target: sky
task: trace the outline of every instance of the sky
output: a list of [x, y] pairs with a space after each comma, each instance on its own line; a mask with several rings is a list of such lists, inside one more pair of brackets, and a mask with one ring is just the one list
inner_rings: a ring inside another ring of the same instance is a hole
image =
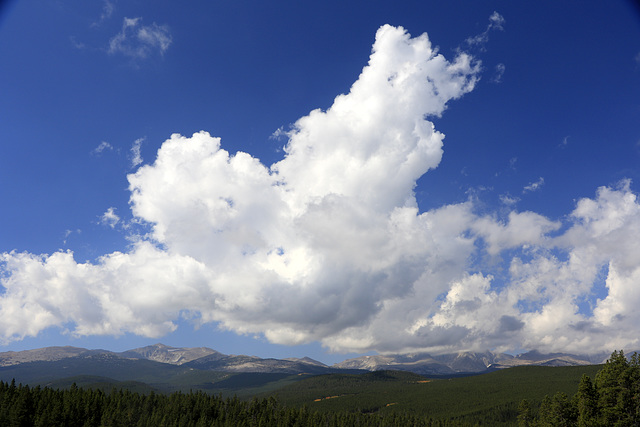
[[640, 348], [640, 12], [637, 2], [423, 1], [208, 1], [28, 0], [2, 3], [0, 22], [0, 352], [61, 345], [122, 351], [159, 342], [178, 347], [206, 346], [228, 354], [246, 354], [264, 357], [311, 357], [329, 364], [362, 354], [475, 351], [588, 353]]

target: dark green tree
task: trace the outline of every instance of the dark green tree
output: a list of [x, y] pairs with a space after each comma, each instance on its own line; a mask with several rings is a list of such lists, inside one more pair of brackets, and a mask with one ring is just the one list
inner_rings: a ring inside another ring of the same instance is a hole
[[577, 408], [578, 415], [577, 424], [580, 427], [598, 426], [597, 421], [599, 417], [598, 404], [598, 395], [589, 375], [583, 374], [576, 394], [574, 398], [574, 403]]
[[534, 419], [531, 406], [528, 400], [525, 399], [521, 401], [518, 407], [518, 415], [517, 419], [519, 427], [530, 427], [534, 425]]
[[553, 426], [552, 403], [551, 398], [547, 395], [545, 395], [542, 401], [539, 409], [539, 413], [538, 417], [537, 424], [542, 427], [551, 427]]
[[595, 377], [595, 386], [598, 396], [599, 421], [601, 425], [616, 426], [636, 425], [640, 419], [638, 415], [638, 391], [640, 376], [640, 367], [637, 354], [633, 356], [631, 364], [626, 358], [623, 351], [614, 351], [602, 369]]

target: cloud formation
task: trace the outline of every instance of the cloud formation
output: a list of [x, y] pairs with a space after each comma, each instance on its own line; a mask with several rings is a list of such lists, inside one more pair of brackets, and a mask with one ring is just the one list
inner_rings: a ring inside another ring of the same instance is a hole
[[[12, 252], [0, 254], [0, 336], [5, 342], [32, 336], [53, 325], [79, 335], [133, 333], [156, 338], [176, 329], [176, 318], [190, 319], [195, 325], [211, 322], [238, 333], [259, 334], [276, 343], [291, 344], [319, 341], [331, 350], [398, 352], [537, 348], [541, 350], [589, 351], [637, 345], [640, 293], [635, 285], [640, 277], [640, 206], [627, 181], [614, 188], [601, 187], [592, 198], [581, 199], [562, 223], [533, 212], [513, 210], [506, 215], [477, 213], [473, 200], [421, 212], [413, 192], [418, 179], [441, 162], [444, 137], [428, 119], [440, 116], [451, 102], [474, 89], [481, 65], [463, 52], [450, 61], [434, 50], [426, 34], [413, 38], [404, 29], [386, 25], [378, 29], [369, 62], [347, 94], [337, 96], [328, 111], [314, 110], [282, 133], [288, 138], [283, 159], [267, 167], [248, 153], [225, 151], [220, 140], [203, 131], [188, 137], [176, 134], [162, 144], [153, 163], [144, 165], [128, 176], [133, 220], [147, 224], [149, 233], [139, 237], [128, 251], [106, 254], [93, 263], [77, 263], [70, 251], [44, 255]], [[118, 218], [112, 209], [105, 214], [106, 224]]]
[[106, 150], [112, 151], [113, 150], [113, 146], [109, 143], [105, 141], [102, 141], [95, 149], [91, 151], [91, 154], [99, 156], [100, 155]]
[[495, 66], [495, 71], [494, 75], [492, 79], [492, 82], [497, 83], [501, 83], [502, 81], [503, 76], [506, 69], [505, 65], [501, 63], [500, 63]]
[[131, 156], [130, 155], [131, 163], [131, 167], [134, 168], [138, 166], [143, 163], [143, 159], [141, 153], [141, 146], [145, 139], [144, 137], [137, 139], [134, 141], [130, 150]]
[[106, 212], [101, 216], [100, 221], [101, 224], [106, 225], [113, 229], [119, 222], [120, 224], [120, 217], [116, 214], [115, 210], [117, 210], [113, 207], [109, 207]]
[[109, 46], [108, 53], [113, 54], [119, 53], [134, 59], [144, 59], [155, 53], [163, 55], [169, 47], [172, 42], [172, 37], [168, 26], [164, 25], [157, 25], [155, 22], [148, 26], [141, 24], [142, 18], [125, 18], [123, 22], [122, 30], [109, 41]]
[[537, 191], [544, 185], [544, 178], [540, 177], [537, 181], [530, 183], [526, 186], [523, 189], [523, 193]]
[[101, 25], [103, 22], [107, 20], [112, 16], [115, 9], [115, 2], [110, 0], [103, 0], [103, 7], [99, 20], [93, 23], [92, 26], [96, 27]]
[[495, 10], [489, 18], [489, 23], [486, 29], [481, 33], [475, 36], [467, 38], [466, 41], [469, 46], [479, 46], [482, 50], [486, 44], [489, 40], [489, 34], [492, 30], [496, 30], [503, 31], [504, 29], [505, 20], [503, 16], [498, 13]]

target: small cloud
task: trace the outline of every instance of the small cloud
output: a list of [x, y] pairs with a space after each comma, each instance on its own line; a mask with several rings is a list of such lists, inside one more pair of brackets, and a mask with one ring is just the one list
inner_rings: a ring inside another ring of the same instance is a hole
[[503, 26], [506, 21], [503, 16], [498, 13], [495, 10], [489, 18], [489, 23], [486, 29], [481, 33], [475, 36], [467, 38], [466, 41], [470, 46], [478, 45], [483, 49], [483, 45], [487, 43], [489, 39], [489, 32], [493, 30], [504, 30]]
[[499, 196], [501, 203], [508, 206], [512, 206], [516, 204], [520, 199], [516, 197], [512, 197], [512, 196], [508, 194], [504, 194]]
[[516, 157], [514, 157], [509, 160], [509, 167], [510, 169], [514, 170], [516, 169], [516, 165], [518, 158]]
[[65, 229], [63, 240], [63, 245], [66, 245], [69, 237], [74, 233], [79, 234], [82, 232], [81, 229], [76, 229], [75, 231], [68, 229], [66, 231]]
[[640, 52], [638, 52], [634, 58], [635, 62], [639, 65], [640, 65]]
[[67, 229], [64, 234], [63, 243], [65, 245], [67, 244], [67, 240], [70, 235], [72, 234], [72, 230]]
[[565, 136], [562, 141], [559, 145], [560, 148], [565, 148], [568, 144], [568, 140], [569, 136]]
[[502, 82], [502, 78], [504, 74], [506, 68], [504, 64], [500, 63], [496, 65], [494, 77], [492, 78], [492, 82], [496, 83], [500, 83]]
[[504, 30], [503, 26], [506, 21], [505, 20], [503, 16], [497, 12], [495, 10], [489, 18], [490, 23], [488, 27], [488, 31], [489, 30], [493, 29]]
[[288, 137], [290, 134], [289, 132], [285, 131], [283, 126], [282, 126], [272, 133], [272, 135], [268, 138], [273, 139], [280, 139], [284, 137]]
[[110, 40], [108, 52], [112, 54], [120, 53], [133, 59], [144, 59], [150, 56], [154, 51], [163, 56], [166, 51], [172, 42], [172, 38], [169, 29], [166, 25], [157, 25], [156, 23], [146, 26], [141, 24], [142, 18], [126, 18], [125, 16], [121, 32], [119, 33]]
[[109, 143], [105, 141], [102, 141], [95, 149], [91, 151], [91, 154], [96, 155], [100, 155], [106, 150], [112, 151], [113, 150], [113, 146]]
[[143, 159], [141, 155], [141, 146], [145, 139], [144, 137], [135, 140], [131, 148], [131, 167], [134, 168], [139, 165], [143, 162]]
[[538, 181], [531, 183], [523, 188], [523, 193], [536, 191], [540, 189], [544, 183], [544, 178], [540, 177]]
[[99, 26], [105, 21], [111, 17], [115, 9], [115, 2], [110, 0], [104, 0], [103, 3], [103, 7], [101, 15], [98, 21], [93, 23], [92, 26], [95, 27]]
[[115, 213], [115, 209], [114, 207], [110, 207], [101, 217], [100, 222], [101, 224], [106, 225], [112, 228], [113, 229], [120, 221], [120, 217]]
[[87, 46], [83, 43], [78, 41], [75, 37], [76, 36], [70, 36], [69, 39], [74, 48], [81, 50], [85, 49]]

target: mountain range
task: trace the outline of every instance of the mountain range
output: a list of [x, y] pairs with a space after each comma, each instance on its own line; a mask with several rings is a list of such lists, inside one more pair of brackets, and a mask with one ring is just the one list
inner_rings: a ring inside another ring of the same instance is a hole
[[113, 388], [144, 392], [155, 391], [164, 393], [197, 390], [231, 396], [235, 395], [249, 397], [278, 390], [287, 385], [319, 374], [360, 374], [370, 371], [407, 371], [429, 377], [453, 377], [479, 374], [521, 365], [554, 366], [574, 366], [604, 363], [608, 355], [582, 356], [559, 353], [544, 354], [534, 351], [515, 356], [501, 353], [486, 352], [482, 353], [464, 352], [454, 354], [432, 355], [424, 353], [365, 356], [351, 359], [329, 366], [307, 357], [279, 359], [242, 355], [227, 355], [207, 347], [181, 348], [156, 344], [122, 352], [71, 347], [49, 347], [31, 350], [0, 352], [0, 381], [60, 388], [66, 388], [75, 383], [78, 387], [99, 388], [107, 391]]
[[382, 370], [403, 370], [425, 375], [446, 375], [478, 373], [516, 366], [528, 365], [547, 366], [570, 366], [587, 365], [605, 363], [608, 353], [585, 356], [561, 353], [543, 354], [536, 351], [532, 351], [514, 356], [504, 353], [482, 352], [462, 352], [453, 354], [435, 355], [424, 353], [366, 356], [354, 358], [329, 366], [307, 357], [299, 359], [295, 358], [277, 359], [243, 355], [227, 355], [207, 347], [185, 348], [170, 347], [163, 344], [156, 344], [122, 352], [113, 352], [105, 350], [91, 350], [75, 347], [49, 347], [31, 350], [0, 352], [0, 378], [6, 367], [35, 362], [51, 362], [65, 360], [70, 363], [81, 359], [144, 360], [201, 370], [237, 373], [241, 372], [286, 373], [290, 374], [305, 373], [317, 374], [351, 370], [371, 371]]
[[371, 371], [384, 369], [409, 371], [423, 375], [437, 375], [442, 376], [460, 374], [480, 373], [517, 366], [574, 366], [600, 364], [605, 362], [609, 354], [605, 353], [593, 355], [575, 355], [562, 353], [542, 354], [535, 350], [514, 356], [504, 353], [482, 352], [463, 352], [451, 354], [435, 355], [424, 353], [397, 355], [383, 355], [365, 356], [343, 361], [332, 366], [347, 369], [362, 369]]

